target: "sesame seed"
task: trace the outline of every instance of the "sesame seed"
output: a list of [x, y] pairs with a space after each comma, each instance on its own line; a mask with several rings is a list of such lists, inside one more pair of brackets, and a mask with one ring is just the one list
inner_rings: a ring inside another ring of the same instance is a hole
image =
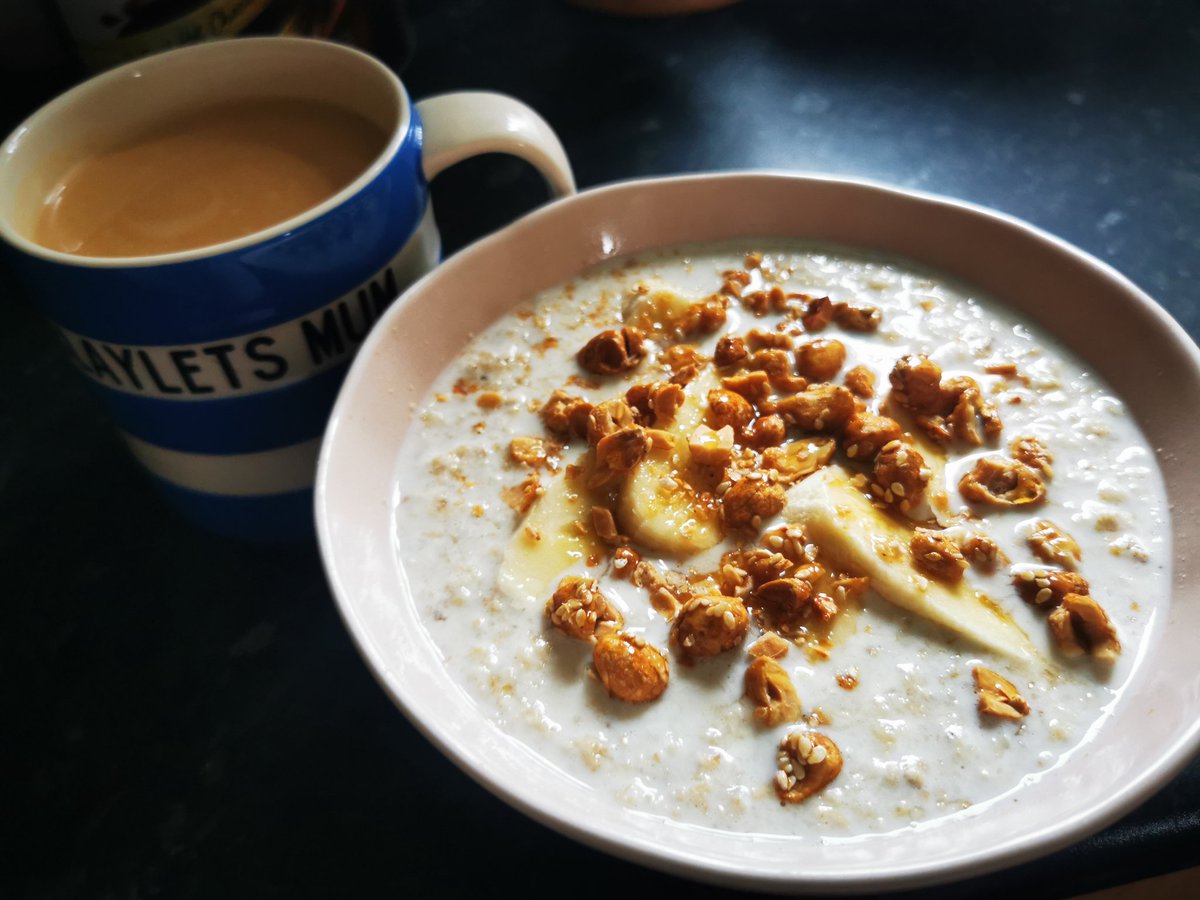
[[902, 484], [898, 482], [893, 482], [891, 485], [891, 490], [893, 494], [901, 498], [905, 497], [905, 490]]
[[1033, 582], [1035, 579], [1035, 574], [1031, 571], [1023, 571], [1019, 573], [1020, 579], [1026, 582]]
[[816, 745], [808, 758], [809, 763], [814, 764], [819, 764], [825, 760], [827, 756], [827, 749], [822, 745]]
[[857, 456], [858, 452], [858, 445], [853, 444], [846, 448], [846, 453], [848, 457], [853, 459]]
[[723, 622], [726, 628], [730, 630], [734, 629], [736, 625], [736, 620], [732, 610], [727, 609], [724, 613], [722, 617]]
[[782, 548], [784, 544], [784, 540], [782, 536], [778, 535], [769, 535], [766, 541], [767, 545], [772, 548], [778, 550]]
[[776, 772], [775, 779], [775, 783], [779, 789], [785, 791], [789, 789], [788, 776], [786, 772], [780, 770]]
[[757, 530], [761, 528], [762, 524], [762, 518], [758, 515], [754, 515], [751, 520], [751, 524], [753, 528]]
[[1048, 588], [1041, 588], [1038, 592], [1035, 598], [1035, 603], [1040, 604], [1044, 603], [1050, 600], [1053, 592]]

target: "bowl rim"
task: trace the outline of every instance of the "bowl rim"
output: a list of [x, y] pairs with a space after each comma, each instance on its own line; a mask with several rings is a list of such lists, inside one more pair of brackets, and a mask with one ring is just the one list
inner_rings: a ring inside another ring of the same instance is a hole
[[[594, 848], [664, 872], [729, 887], [749, 888], [772, 893], [833, 893], [910, 889], [982, 875], [1044, 856], [1095, 833], [1140, 805], [1174, 778], [1200, 749], [1200, 718], [1192, 721], [1154, 762], [1103, 802], [995, 848], [961, 853], [950, 862], [924, 862], [865, 874], [849, 868], [804, 877], [747, 871], [664, 845], [652, 851], [587, 823], [562, 817], [537, 805], [470, 763], [440, 723], [426, 721], [408, 707], [401, 685], [394, 683], [340, 582], [330, 528], [329, 468], [338, 444], [339, 423], [390, 323], [402, 316], [415, 297], [452, 272], [472, 265], [473, 259], [495, 245], [514, 240], [570, 206], [589, 202], [592, 198], [667, 184], [758, 179], [821, 183], [890, 195], [906, 202], [954, 208], [1047, 245], [1109, 280], [1143, 313], [1162, 325], [1177, 348], [1189, 357], [1193, 374], [1200, 380], [1200, 349], [1178, 322], [1136, 284], [1107, 263], [1047, 231], [1014, 216], [975, 203], [862, 178], [800, 171], [770, 170], [733, 170], [658, 177], [633, 178], [600, 185], [553, 201], [455, 253], [404, 291], [379, 321], [358, 352], [337, 399], [320, 451], [314, 494], [314, 506], [321, 559], [340, 615], [373, 677], [414, 726], [456, 766], [493, 795], [543, 825]], [[619, 250], [593, 261], [592, 265], [635, 251]]]

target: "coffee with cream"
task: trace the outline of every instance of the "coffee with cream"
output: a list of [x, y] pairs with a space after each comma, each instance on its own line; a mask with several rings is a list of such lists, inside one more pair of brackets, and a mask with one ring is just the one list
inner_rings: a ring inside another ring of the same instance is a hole
[[114, 148], [78, 161], [61, 177], [46, 198], [33, 237], [41, 245], [70, 254], [93, 257], [132, 257], [154, 255], [211, 246], [270, 228], [325, 201], [362, 174], [387, 143], [384, 130], [356, 113], [332, 104], [306, 100], [262, 99], [204, 108], [170, 119]]

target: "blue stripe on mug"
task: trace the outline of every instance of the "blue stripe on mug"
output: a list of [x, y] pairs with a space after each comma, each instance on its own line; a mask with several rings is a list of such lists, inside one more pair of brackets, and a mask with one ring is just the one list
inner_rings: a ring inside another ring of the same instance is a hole
[[344, 362], [311, 378], [278, 390], [238, 397], [190, 402], [135, 395], [96, 385], [97, 390], [117, 425], [125, 431], [149, 443], [176, 450], [216, 454], [256, 452], [318, 437], [322, 434], [348, 365]]
[[428, 190], [421, 164], [420, 120], [412, 106], [404, 142], [368, 186], [330, 211], [267, 243], [163, 265], [101, 267], [66, 265], [30, 255], [18, 258], [41, 310], [62, 328], [98, 341], [137, 345], [167, 345], [215, 342], [290, 321], [322, 305], [383, 267], [397, 253], [397, 236], [411, 236], [427, 210]]

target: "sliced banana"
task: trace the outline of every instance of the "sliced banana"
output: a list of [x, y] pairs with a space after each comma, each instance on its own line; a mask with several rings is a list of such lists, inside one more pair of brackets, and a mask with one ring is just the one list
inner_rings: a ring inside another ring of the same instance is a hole
[[630, 292], [624, 300], [622, 312], [623, 322], [627, 325], [638, 329], [647, 336], [670, 335], [695, 301], [681, 294], [675, 289], [658, 279], [647, 279], [639, 284], [637, 289]]
[[604, 548], [590, 529], [580, 529], [575, 523], [587, 522], [594, 500], [586, 489], [586, 478], [581, 469], [574, 479], [564, 474], [553, 478], [545, 487], [545, 491], [532, 506], [506, 546], [499, 574], [499, 586], [508, 596], [534, 603], [543, 602], [552, 581], [570, 568], [585, 563], [588, 558], [604, 556]]
[[685, 442], [681, 453], [679, 447], [656, 449], [638, 464], [626, 479], [619, 495], [617, 518], [621, 531], [649, 549], [674, 555], [689, 556], [712, 547], [723, 538], [719, 513], [715, 503], [705, 504], [685, 475], [688, 450]]
[[820, 547], [823, 560], [844, 571], [869, 576], [872, 589], [889, 602], [968, 638], [982, 646], [1021, 660], [1034, 660], [1038, 655], [1026, 634], [992, 601], [963, 582], [952, 586], [926, 577], [913, 568], [909, 551], [912, 529], [877, 509], [849, 480], [850, 475], [841, 467], [831, 466], [816, 472], [790, 489], [784, 515], [787, 521], [804, 527], [810, 539]]

